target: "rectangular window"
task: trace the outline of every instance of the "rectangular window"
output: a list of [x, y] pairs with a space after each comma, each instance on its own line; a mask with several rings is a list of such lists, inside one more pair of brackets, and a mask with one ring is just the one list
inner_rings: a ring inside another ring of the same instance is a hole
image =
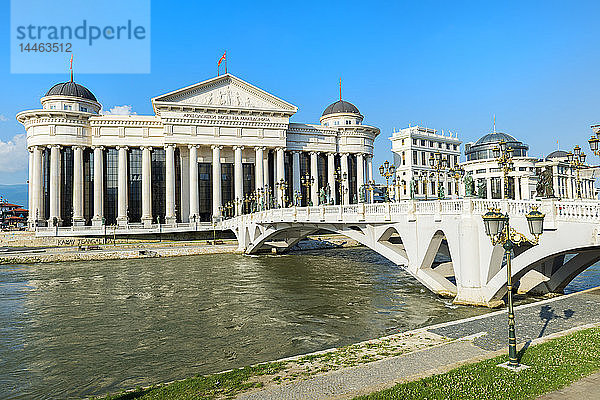
[[63, 108], [65, 110], [72, 110], [72, 106], [70, 105], [64, 105]]
[[165, 149], [153, 149], [151, 155], [151, 168], [152, 212], [152, 218], [154, 223], [165, 223], [166, 199], [166, 184], [165, 180], [166, 176], [166, 153]]
[[128, 153], [128, 206], [127, 211], [129, 222], [139, 223], [141, 221], [142, 173], [142, 150], [138, 148], [133, 148]]
[[417, 151], [413, 151], [413, 165], [417, 165], [418, 163], [418, 158]]
[[73, 151], [71, 147], [66, 147], [61, 150], [62, 155], [61, 172], [61, 189], [60, 193], [61, 199], [61, 217], [63, 226], [72, 226], [73, 208], [73, 165], [74, 167]]
[[413, 139], [413, 145], [417, 145], [418, 143], [417, 139]]
[[[196, 216], [196, 221], [207, 222], [211, 222], [212, 208], [212, 163], [198, 163], [198, 188], [199, 216]], [[224, 201], [223, 206], [228, 206]], [[191, 222], [195, 222], [193, 216]]]
[[427, 153], [423, 152], [421, 154], [421, 163], [422, 165], [426, 165], [426, 154]]
[[115, 148], [109, 148], [104, 153], [104, 216], [106, 225], [115, 225], [117, 216], [118, 176], [118, 150]]

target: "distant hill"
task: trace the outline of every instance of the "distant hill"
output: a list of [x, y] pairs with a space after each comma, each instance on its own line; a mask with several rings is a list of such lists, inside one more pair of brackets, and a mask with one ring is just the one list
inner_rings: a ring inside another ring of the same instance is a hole
[[20, 205], [28, 209], [28, 184], [0, 184], [0, 194], [7, 202]]

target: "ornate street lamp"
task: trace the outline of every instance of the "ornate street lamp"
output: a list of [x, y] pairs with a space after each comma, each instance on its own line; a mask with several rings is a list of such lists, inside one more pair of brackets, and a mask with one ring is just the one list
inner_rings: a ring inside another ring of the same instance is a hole
[[455, 191], [458, 199], [460, 197], [459, 186], [460, 180], [464, 177], [465, 173], [465, 170], [460, 166], [456, 166], [454, 167], [449, 169], [449, 173], [451, 178], [454, 178], [456, 183], [455, 187]]
[[313, 176], [312, 178], [307, 172], [305, 175], [301, 177], [301, 185], [304, 186], [307, 194], [306, 196], [307, 200], [308, 200], [306, 205], [311, 206], [313, 205], [311, 195], [311, 190], [315, 180]]
[[373, 197], [373, 192], [375, 188], [375, 181], [373, 180], [369, 181], [368, 181], [366, 185], [366, 191], [367, 189], [370, 193], [369, 194], [369, 198], [367, 201], [367, 202], [372, 203], [374, 202]]
[[581, 183], [580, 174], [580, 170], [585, 164], [586, 154], [582, 152], [580, 146], [576, 145], [572, 152], [567, 153], [567, 158], [571, 168], [576, 170], [577, 195], [580, 200], [582, 197]]
[[339, 168], [334, 172], [334, 180], [339, 184], [340, 204], [343, 205], [344, 201], [344, 193], [348, 191], [344, 184], [347, 179], [347, 174], [345, 171], [343, 174]]
[[508, 214], [502, 214], [499, 210], [490, 208], [488, 212], [482, 216], [486, 233], [490, 238], [493, 246], [500, 245], [503, 247], [506, 260], [507, 278], [508, 314], [509, 336], [509, 359], [508, 363], [502, 365], [512, 369], [519, 369], [521, 366], [517, 357], [516, 343], [515, 322], [512, 292], [512, 276], [511, 267], [512, 251], [515, 246], [519, 246], [523, 243], [529, 243], [535, 246], [539, 243], [539, 238], [543, 231], [543, 226], [544, 214], [538, 211], [535, 206], [526, 216], [530, 233], [534, 239], [529, 239], [524, 235], [510, 227], [509, 218]]
[[594, 155], [599, 156], [600, 156], [600, 151], [599, 147], [600, 141], [600, 129], [597, 129], [588, 141], [590, 148], [590, 149]]
[[386, 179], [386, 188], [385, 201], [388, 202], [390, 201], [389, 192], [389, 178], [393, 176], [395, 174], [396, 168], [393, 164], [391, 164], [386, 160], [383, 165], [380, 166], [379, 169], [380, 174]]
[[499, 166], [503, 170], [504, 188], [504, 198], [508, 198], [509, 192], [509, 172], [514, 171], [513, 154], [513, 148], [507, 145], [507, 143], [502, 139], [497, 146], [493, 148], [494, 157]]
[[444, 196], [442, 188], [441, 176], [443, 171], [448, 167], [448, 163], [447, 159], [443, 157], [441, 153], [438, 152], [430, 155], [429, 162], [430, 167], [434, 169], [436, 172], [437, 177], [437, 181], [438, 193], [437, 192], [438, 199], [442, 199]]

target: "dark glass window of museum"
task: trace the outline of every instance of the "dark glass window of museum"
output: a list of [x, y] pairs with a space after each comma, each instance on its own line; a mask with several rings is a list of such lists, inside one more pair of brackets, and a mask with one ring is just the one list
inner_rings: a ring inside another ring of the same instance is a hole
[[293, 165], [292, 167], [293, 160], [293, 156], [290, 152], [285, 152], [284, 157], [284, 178], [287, 185], [286, 187], [286, 191], [285, 195], [287, 198], [286, 202], [291, 203], [294, 199], [293, 176]]
[[39, 211], [40, 219], [49, 219], [50, 211], [50, 150], [51, 149], [45, 148], [42, 153], [43, 173], [43, 209]]
[[244, 213], [248, 213], [252, 212], [252, 195], [255, 189], [255, 167], [254, 163], [243, 163], [243, 189], [244, 197], [249, 201], [245, 201], [243, 211], [244, 209]]
[[[301, 182], [307, 178], [310, 180], [311, 175], [310, 172], [310, 155], [303, 151], [300, 155], [300, 170]], [[305, 185], [301, 185], [301, 192], [302, 196], [301, 205], [306, 206], [310, 203], [310, 187]]]
[[115, 225], [117, 217], [118, 177], [118, 150], [114, 148], [108, 148], [104, 153], [104, 216], [106, 225]]
[[348, 177], [349, 185], [349, 203], [353, 204], [358, 202], [358, 196], [356, 184], [357, 184], [357, 160], [355, 155], [348, 155], [348, 171], [349, 179]]
[[196, 221], [194, 221], [193, 215], [190, 220], [191, 222], [211, 222], [212, 206], [212, 163], [198, 163], [198, 191], [199, 213], [196, 217]]
[[127, 208], [129, 222], [137, 223], [141, 222], [142, 194], [142, 150], [138, 148], [132, 148], [128, 154], [128, 164], [129, 168], [128, 173], [128, 210]]
[[152, 214], [153, 222], [160, 223], [165, 223], [166, 192], [165, 194], [166, 183], [165, 185], [166, 165], [165, 158], [166, 154], [164, 149], [153, 149], [151, 156], [151, 170]]
[[87, 225], [91, 225], [91, 221], [93, 217], [94, 199], [93, 179], [94, 171], [93, 165], [94, 161], [93, 149], [89, 148], [85, 148], [83, 153], [84, 195], [84, 201], [83, 208], [85, 223]]
[[61, 150], [62, 155], [61, 174], [61, 217], [63, 226], [72, 226], [73, 208], [73, 171], [74, 165], [73, 150], [71, 147], [67, 147]]
[[322, 188], [326, 188], [328, 184], [327, 171], [327, 155], [323, 153], [322, 153], [318, 155], [317, 163], [318, 165], [317, 171], [318, 169], [318, 180], [317, 187], [319, 191]]
[[175, 206], [176, 222], [182, 222], [181, 217], [181, 159], [180, 152], [179, 148], [176, 148], [174, 153], [175, 175]]
[[224, 205], [234, 200], [233, 170], [233, 163], [221, 163], [221, 181], [222, 197], [222, 201], [221, 205]]

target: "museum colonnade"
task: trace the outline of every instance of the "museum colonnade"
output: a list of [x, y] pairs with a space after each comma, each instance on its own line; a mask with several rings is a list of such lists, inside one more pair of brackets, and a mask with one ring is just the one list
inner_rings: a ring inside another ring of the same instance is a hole
[[349, 204], [364, 200], [368, 193], [360, 188], [373, 179], [371, 154], [291, 151], [284, 148], [250, 147], [210, 145], [210, 159], [198, 156], [201, 151], [208, 151], [208, 145], [182, 145], [168, 144], [162, 147], [102, 146], [33, 146], [29, 148], [29, 184], [30, 224], [39, 226], [104, 225], [140, 223], [146, 226], [156, 223], [195, 222], [210, 222], [226, 213], [239, 215], [250, 210], [248, 203], [252, 197], [255, 202], [269, 201], [276, 207], [293, 204], [305, 206], [322, 204], [325, 197], [333, 204]]

